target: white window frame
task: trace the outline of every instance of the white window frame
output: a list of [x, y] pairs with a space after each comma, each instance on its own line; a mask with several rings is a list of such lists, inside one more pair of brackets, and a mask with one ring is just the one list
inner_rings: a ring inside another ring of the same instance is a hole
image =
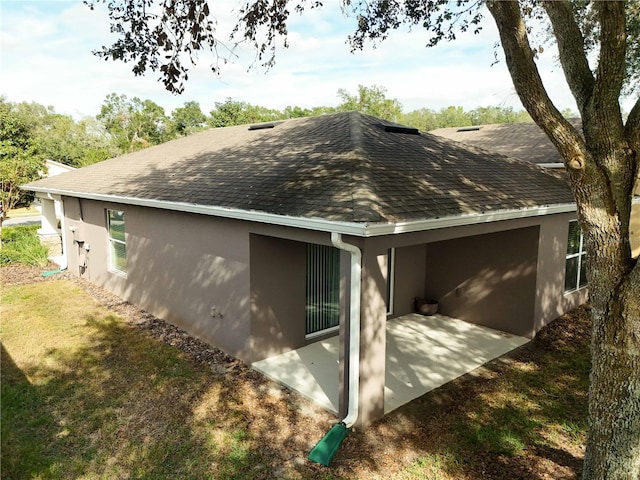
[[386, 299], [387, 305], [386, 312], [387, 316], [393, 315], [394, 296], [394, 292], [395, 264], [395, 248], [388, 248], [387, 257], [387, 292]]
[[[566, 253], [565, 260], [565, 276], [566, 274], [566, 267], [569, 260], [574, 258], [578, 258], [578, 261], [576, 275], [576, 288], [566, 289], [566, 277], [565, 280], [565, 293], [571, 293], [587, 287], [587, 284], [580, 286], [581, 280], [582, 263], [585, 261], [586, 253], [584, 245], [584, 237], [582, 231], [578, 225], [580, 233], [579, 240], [579, 247], [577, 252], [572, 254]], [[569, 243], [569, 233], [571, 229], [570, 225], [567, 232], [567, 250]], [[570, 220], [568, 224], [574, 223], [578, 224], [578, 220]]]
[[111, 209], [106, 209], [107, 234], [109, 247], [108, 259], [109, 257], [109, 271], [110, 271], [126, 276], [127, 272], [125, 266], [125, 270], [118, 268], [116, 260], [113, 254], [114, 250], [113, 245], [115, 243], [125, 246], [125, 261], [126, 259], [126, 226], [125, 229], [125, 241], [112, 237], [111, 232], [111, 212], [116, 212], [122, 215], [123, 221], [123, 228], [125, 225], [125, 212], [121, 210]]

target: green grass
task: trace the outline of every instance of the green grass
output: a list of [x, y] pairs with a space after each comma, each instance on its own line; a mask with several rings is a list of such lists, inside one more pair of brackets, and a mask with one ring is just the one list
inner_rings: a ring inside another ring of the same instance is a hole
[[233, 396], [224, 394], [226, 386], [212, 380], [210, 372], [188, 361], [178, 350], [154, 340], [92, 302], [81, 290], [65, 280], [7, 288], [2, 294], [2, 373], [1, 450], [3, 479], [211, 478], [252, 479], [251, 467], [261, 461], [261, 453], [255, 449]]
[[295, 402], [270, 395], [271, 383], [262, 392], [249, 370], [221, 376], [204, 365], [191, 362], [181, 351], [157, 340], [97, 304], [70, 281], [53, 279], [37, 284], [3, 287], [0, 308], [2, 345], [0, 450], [2, 479], [269, 479], [273, 478], [337, 480], [351, 478], [412, 480], [424, 479], [453, 480], [484, 478], [578, 478], [586, 430], [589, 345], [587, 329], [580, 334], [573, 319], [560, 324], [558, 331], [571, 334], [532, 344], [508, 362], [488, 363], [482, 378], [458, 379], [395, 411], [363, 432], [356, 431], [347, 438], [330, 469], [305, 462], [291, 463], [292, 455], [302, 459], [328, 429], [321, 419], [313, 425], [301, 417]]
[[32, 225], [26, 226], [2, 227], [2, 234], [0, 252], [0, 266], [9, 264], [16, 263], [32, 266], [45, 266], [48, 262], [48, 251], [47, 247], [41, 244], [37, 235], [38, 225]]

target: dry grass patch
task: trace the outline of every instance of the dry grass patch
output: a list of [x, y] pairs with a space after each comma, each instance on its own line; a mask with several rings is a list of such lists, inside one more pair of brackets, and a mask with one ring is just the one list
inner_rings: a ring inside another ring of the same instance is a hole
[[277, 468], [285, 476], [297, 476], [285, 468], [283, 459], [262, 448], [269, 443], [264, 437], [298, 414], [282, 411], [280, 405], [271, 405], [273, 415], [270, 419], [260, 397], [241, 381], [236, 384], [232, 376], [221, 376], [192, 361], [182, 352], [153, 338], [94, 302], [80, 289], [66, 280], [10, 287], [3, 290], [2, 307], [2, 478], [58, 478], [62, 479], [125, 478], [274, 478], [272, 474]]

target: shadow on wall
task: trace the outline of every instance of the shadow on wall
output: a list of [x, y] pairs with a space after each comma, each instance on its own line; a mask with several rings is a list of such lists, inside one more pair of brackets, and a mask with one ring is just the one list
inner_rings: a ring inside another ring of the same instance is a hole
[[230, 237], [224, 233], [232, 228], [227, 221], [220, 221], [197, 215], [187, 215], [133, 207], [128, 207], [125, 215], [127, 232], [127, 278], [123, 294], [127, 300], [188, 331], [195, 336], [240, 358], [247, 347], [249, 331], [250, 299], [249, 290], [248, 239]]

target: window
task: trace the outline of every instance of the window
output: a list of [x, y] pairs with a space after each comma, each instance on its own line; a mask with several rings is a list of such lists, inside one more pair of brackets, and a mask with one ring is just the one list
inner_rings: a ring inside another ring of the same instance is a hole
[[306, 292], [306, 337], [311, 338], [337, 330], [339, 322], [340, 265], [340, 251], [334, 247], [312, 244], [307, 244]]
[[565, 292], [574, 291], [587, 285], [586, 270], [586, 258], [583, 237], [581, 230], [577, 221], [573, 220], [569, 224], [566, 260], [565, 281]]
[[125, 223], [124, 218], [124, 212], [115, 210], [107, 210], [107, 220], [109, 243], [109, 265], [111, 269], [122, 273], [126, 273], [127, 264], [126, 257]]

